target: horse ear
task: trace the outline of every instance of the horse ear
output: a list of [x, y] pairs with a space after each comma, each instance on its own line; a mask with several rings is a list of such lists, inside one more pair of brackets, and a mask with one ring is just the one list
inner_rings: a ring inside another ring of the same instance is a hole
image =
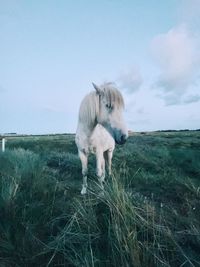
[[94, 83], [92, 83], [92, 84], [98, 95], [101, 95], [102, 93], [102, 91], [100, 87], [99, 87]]

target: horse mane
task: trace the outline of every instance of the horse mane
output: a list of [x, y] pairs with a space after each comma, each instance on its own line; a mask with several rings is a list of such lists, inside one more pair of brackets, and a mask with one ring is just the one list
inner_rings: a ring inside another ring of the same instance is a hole
[[85, 97], [81, 103], [79, 113], [79, 121], [82, 122], [87, 123], [85, 124], [89, 125], [93, 122], [94, 123], [98, 115], [99, 111], [99, 100], [98, 96], [95, 91], [94, 91], [85, 96]]
[[[94, 91], [85, 96], [80, 106], [79, 115], [79, 121], [81, 121], [89, 125], [92, 123], [95, 123], [96, 118], [98, 117], [99, 111], [99, 98], [98, 94]], [[114, 83], [108, 82], [110, 83], [105, 83], [100, 86], [100, 87], [103, 92], [105, 98], [110, 106], [115, 106], [115, 108], [119, 109], [123, 109], [124, 107], [124, 101], [122, 96], [119, 90], [115, 87]]]
[[114, 106], [118, 109], [124, 109], [124, 100], [122, 95], [115, 85], [115, 83], [109, 82], [103, 84], [99, 87], [103, 90], [106, 100], [107, 98], [107, 101], [110, 106]]

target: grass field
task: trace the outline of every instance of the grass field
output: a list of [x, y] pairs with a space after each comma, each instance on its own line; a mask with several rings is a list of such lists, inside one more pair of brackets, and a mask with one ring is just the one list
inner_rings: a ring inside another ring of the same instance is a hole
[[80, 195], [82, 181], [81, 172], [81, 165], [78, 157], [73, 135], [10, 137], [6, 144], [6, 152], [0, 152], [0, 267], [65, 266], [78, 266], [82, 267], [99, 266], [135, 267], [168, 266], [200, 266], [200, 131], [187, 131], [185, 132], [162, 132], [139, 134], [132, 134], [124, 146], [117, 146], [113, 159], [113, 175], [107, 178], [104, 194], [101, 194], [95, 175], [95, 158], [91, 156], [89, 167], [89, 193], [85, 196]]

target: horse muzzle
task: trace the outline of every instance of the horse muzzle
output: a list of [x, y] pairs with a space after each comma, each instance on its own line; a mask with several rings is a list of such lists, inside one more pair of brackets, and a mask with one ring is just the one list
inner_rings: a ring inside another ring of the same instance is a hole
[[126, 144], [124, 143], [127, 141], [128, 135], [123, 133], [120, 132], [122, 131], [118, 131], [115, 135], [115, 139], [114, 137], [116, 143], [120, 145]]

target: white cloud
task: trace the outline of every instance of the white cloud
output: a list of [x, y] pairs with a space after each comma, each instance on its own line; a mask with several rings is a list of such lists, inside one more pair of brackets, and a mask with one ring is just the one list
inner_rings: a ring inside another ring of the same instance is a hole
[[141, 85], [143, 81], [141, 74], [139, 70], [139, 68], [133, 67], [131, 69], [123, 71], [119, 76], [116, 81], [116, 82], [122, 90], [123, 90], [128, 93], [132, 93], [137, 91], [139, 90]]
[[152, 41], [151, 46], [154, 58], [160, 70], [160, 75], [157, 79], [156, 86], [157, 89], [161, 89], [160, 91], [160, 95], [165, 101], [167, 105], [171, 105], [181, 103], [183, 103], [182, 98], [195, 84], [197, 82], [200, 71], [199, 62], [200, 64], [200, 54], [198, 48], [200, 44], [200, 40], [194, 35], [189, 30], [185, 24], [173, 28], [166, 33], [156, 36]]

